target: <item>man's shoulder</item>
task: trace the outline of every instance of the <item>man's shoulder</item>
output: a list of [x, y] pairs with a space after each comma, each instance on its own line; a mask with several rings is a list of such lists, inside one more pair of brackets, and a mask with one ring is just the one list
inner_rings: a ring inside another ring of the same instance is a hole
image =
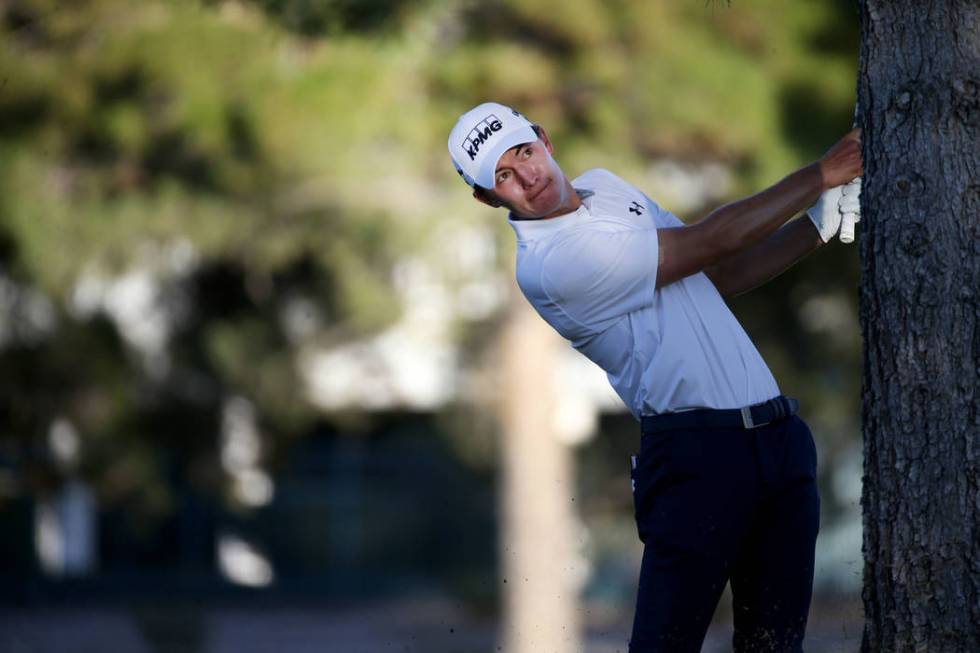
[[576, 187], [580, 185], [584, 187], [594, 186], [598, 188], [589, 188], [596, 191], [599, 187], [624, 189], [627, 188], [633, 188], [630, 184], [609, 170], [604, 168], [593, 168], [584, 172], [572, 181], [572, 185]]
[[590, 208], [596, 220], [619, 222], [647, 229], [651, 224], [652, 215], [660, 213], [660, 209], [639, 189], [608, 170], [601, 168], [594, 168], [577, 177], [572, 183], [574, 188], [591, 191], [595, 196], [591, 202]]
[[592, 191], [599, 196], [598, 202], [593, 203], [603, 212], [624, 217], [627, 221], [644, 227], [648, 226], [651, 219], [656, 227], [667, 227], [684, 226], [685, 223], [648, 196], [640, 189], [605, 168], [593, 168], [579, 175], [572, 183], [575, 188]]
[[[625, 201], [625, 207], [641, 205], [648, 199], [640, 189], [605, 168], [594, 168], [585, 172], [572, 181], [572, 185], [577, 189], [590, 191], [600, 198], [600, 203], [610, 210], [617, 212], [616, 208]], [[630, 204], [634, 201], [638, 204]]]

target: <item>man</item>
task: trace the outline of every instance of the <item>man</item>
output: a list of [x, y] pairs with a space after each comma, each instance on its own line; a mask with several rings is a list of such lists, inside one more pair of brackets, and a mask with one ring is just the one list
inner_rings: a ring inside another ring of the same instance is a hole
[[[636, 524], [644, 547], [630, 647], [631, 653], [698, 651], [726, 581], [732, 585], [736, 651], [800, 651], [810, 600], [819, 512], [814, 441], [807, 426], [796, 414], [796, 401], [781, 395], [773, 375], [723, 300], [768, 281], [829, 240], [839, 230], [841, 186], [862, 174], [858, 130], [848, 133], [821, 158], [757, 194], [719, 208], [688, 226], [634, 187], [606, 170], [592, 169], [570, 182], [552, 157], [554, 149], [545, 131], [508, 106], [486, 102], [462, 115], [451, 132], [448, 145], [454, 165], [480, 202], [509, 209], [508, 221], [517, 234], [517, 282], [538, 313], [577, 349], [605, 370], [611, 384], [641, 424], [641, 446], [631, 468]], [[807, 219], [787, 220], [810, 205]]]

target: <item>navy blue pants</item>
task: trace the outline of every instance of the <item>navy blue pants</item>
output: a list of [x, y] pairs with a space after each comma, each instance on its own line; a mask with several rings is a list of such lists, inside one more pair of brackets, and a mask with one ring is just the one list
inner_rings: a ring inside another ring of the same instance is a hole
[[732, 583], [734, 627], [733, 643], [735, 652], [801, 652], [811, 595], [814, 565], [814, 549], [819, 523], [819, 498], [816, 486], [816, 449], [809, 429], [803, 420], [796, 415], [753, 429], [681, 429], [644, 435], [631, 473], [636, 524], [644, 546], [629, 653], [698, 653], [726, 582]]

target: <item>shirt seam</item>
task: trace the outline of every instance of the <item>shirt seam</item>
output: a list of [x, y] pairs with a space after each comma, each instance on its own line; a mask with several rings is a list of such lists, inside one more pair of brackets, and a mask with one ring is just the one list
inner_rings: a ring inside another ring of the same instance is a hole
[[545, 278], [544, 264], [552, 252], [549, 252], [543, 257], [540, 274], [540, 286], [542, 291], [546, 297], [560, 312], [565, 317], [579, 327], [586, 330], [593, 336], [602, 333], [587, 324], [580, 321], [567, 312], [561, 304], [553, 296], [547, 289]]
[[[546, 286], [544, 266], [551, 253], [550, 251], [542, 257], [541, 268], [539, 275], [539, 285], [546, 298], [560, 311], [562, 315], [581, 328], [586, 329], [591, 336], [599, 335], [624, 319], [626, 319], [635, 311], [631, 311], [622, 315], [605, 329], [599, 330], [577, 319], [567, 312], [548, 290]], [[651, 305], [655, 304], [657, 288], [656, 287], [657, 271], [654, 272], [654, 278], [650, 286], [649, 296]], [[656, 231], [657, 227], [640, 227], [635, 229], [635, 231]]]

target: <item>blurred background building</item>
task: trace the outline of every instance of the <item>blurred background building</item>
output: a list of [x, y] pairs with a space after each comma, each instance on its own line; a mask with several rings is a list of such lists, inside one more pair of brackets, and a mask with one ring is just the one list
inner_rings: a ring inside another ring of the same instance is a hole
[[[579, 633], [567, 641], [591, 653], [626, 649], [642, 545], [635, 535], [627, 463], [638, 447], [638, 428], [597, 368], [550, 333], [535, 335], [513, 281], [513, 236], [502, 215], [474, 202], [446, 159], [445, 138], [459, 112], [487, 99], [510, 103], [547, 128], [566, 173], [609, 167], [687, 221], [771, 183], [820, 155], [852, 122], [858, 27], [852, 3], [802, 0], [778, 7], [761, 0], [728, 3], [573, 0], [77, 0], [0, 0], [0, 551], [0, 651], [490, 651], [521, 646], [503, 635], [519, 561], [507, 544], [520, 541], [512, 516], [529, 497], [551, 497], [566, 546], [558, 554]], [[856, 314], [857, 250], [834, 243], [769, 284], [730, 303], [787, 394], [799, 397], [818, 446], [823, 508], [809, 651], [856, 651], [860, 637], [860, 340]], [[544, 450], [521, 455], [522, 399], [541, 393]], [[542, 480], [507, 499], [516, 467], [526, 458]], [[705, 650], [726, 650], [726, 598]], [[543, 357], [529, 363], [520, 346]]]

